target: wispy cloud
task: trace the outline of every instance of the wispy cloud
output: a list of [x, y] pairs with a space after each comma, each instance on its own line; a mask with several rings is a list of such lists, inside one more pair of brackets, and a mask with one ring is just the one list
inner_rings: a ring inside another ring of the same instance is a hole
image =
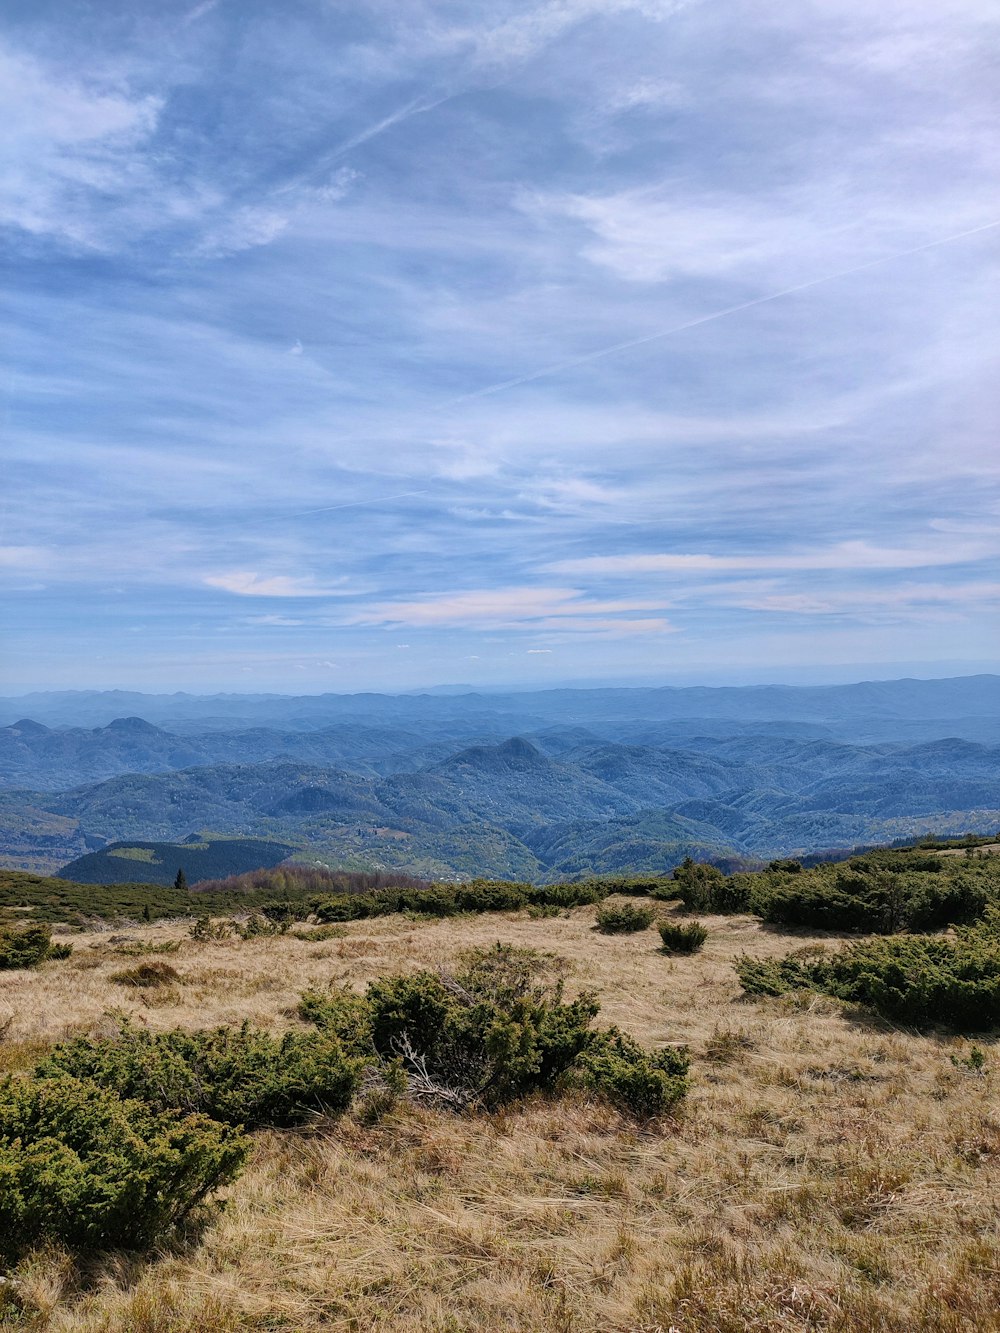
[[729, 604], [753, 611], [763, 611], [802, 616], [881, 617], [885, 615], [925, 618], [930, 610], [947, 612], [951, 620], [959, 620], [971, 610], [979, 612], [993, 611], [1000, 602], [1000, 582], [932, 584], [905, 583], [885, 589], [863, 588], [785, 592], [763, 589], [730, 590], [719, 598]]
[[25, 545], [21, 546], [9, 546], [0, 546], [0, 566], [11, 569], [23, 569], [36, 570], [50, 563], [52, 558], [52, 552], [41, 547]]
[[586, 597], [579, 589], [551, 587], [512, 587], [469, 590], [413, 600], [373, 604], [353, 617], [356, 623], [434, 627], [495, 628], [536, 630], [541, 628], [623, 630], [641, 625], [644, 633], [652, 628], [664, 630], [667, 624], [662, 618], [618, 621], [609, 617], [635, 612], [662, 609], [662, 603], [655, 600], [611, 599], [598, 600]]
[[[279, 575], [265, 576], [252, 571], [231, 571], [205, 576], [204, 582], [207, 586], [240, 596], [276, 598], [311, 598], [343, 595], [343, 589], [335, 586], [319, 586], [312, 579]], [[268, 623], [275, 623], [274, 617]]]
[[790, 6], [684, 4], [666, 0], [503, 0], [275, 7], [190, 0], [183, 6], [116, 6], [96, 26], [44, 6], [0, 22], [0, 227], [12, 259], [1, 325], [5, 473], [0, 509], [7, 687], [64, 678], [63, 656], [102, 681], [222, 686], [246, 665], [255, 688], [409, 686], [448, 678], [461, 660], [477, 682], [523, 679], [540, 666], [582, 676], [654, 673], [706, 663], [979, 660], [994, 658], [1000, 458], [996, 448], [1000, 119], [990, 61], [997, 16], [986, 2], [809, 0]]
[[939, 540], [919, 549], [880, 548], [864, 541], [843, 542], [829, 548], [803, 548], [796, 552], [777, 554], [760, 553], [735, 555], [669, 553], [585, 557], [581, 559], [555, 562], [552, 567], [553, 572], [613, 576], [644, 574], [763, 572], [768, 571], [835, 571], [896, 570], [964, 564], [1000, 554], [1000, 542], [943, 542]]
[[162, 109], [162, 100], [154, 95], [131, 94], [114, 79], [86, 82], [54, 71], [35, 57], [0, 44], [0, 114], [6, 127], [0, 158], [0, 224], [36, 236], [54, 235], [75, 244], [100, 247], [106, 223], [92, 207], [80, 209], [78, 199], [108, 199], [142, 188], [144, 172], [136, 153], [153, 137]]

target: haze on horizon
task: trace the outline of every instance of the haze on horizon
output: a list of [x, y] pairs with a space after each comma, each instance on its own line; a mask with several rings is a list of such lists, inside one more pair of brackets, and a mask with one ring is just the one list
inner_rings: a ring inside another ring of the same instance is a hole
[[9, 0], [0, 19], [0, 208], [8, 297], [3, 313], [0, 693], [83, 688], [304, 693], [606, 681], [837, 680], [992, 671], [1000, 664], [1000, 451], [997, 447], [1000, 235], [1000, 10], [986, 0], [805, 1], [766, 8], [743, 0], [443, 0], [331, 5], [321, 0], [113, 0], [83, 8], [58, 0]]

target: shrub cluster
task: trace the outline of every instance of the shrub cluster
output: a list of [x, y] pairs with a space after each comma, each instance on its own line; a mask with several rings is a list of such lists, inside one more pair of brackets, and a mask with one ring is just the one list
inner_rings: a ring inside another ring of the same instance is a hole
[[124, 1100], [91, 1080], [62, 1075], [53, 1078], [7, 1079], [0, 1085], [0, 1254], [9, 1261], [36, 1243], [53, 1240], [80, 1251], [118, 1247], [137, 1249], [149, 1247], [191, 1215], [213, 1191], [235, 1179], [245, 1160], [250, 1145], [239, 1133], [203, 1116], [156, 1111], [136, 1100]]
[[494, 948], [468, 951], [455, 974], [420, 973], [372, 982], [363, 997], [340, 991], [327, 996], [312, 992], [303, 997], [300, 1014], [336, 1035], [353, 1054], [374, 1056], [385, 1065], [398, 1062], [406, 1073], [410, 1093], [458, 1110], [476, 1106], [491, 1109], [534, 1091], [553, 1092], [564, 1086], [580, 1086], [607, 1098], [622, 1109], [643, 1117], [666, 1112], [686, 1091], [687, 1058], [683, 1051], [649, 1053], [617, 1030], [595, 1031], [590, 1026], [600, 1007], [590, 993], [565, 1002], [563, 972], [556, 961], [535, 951], [498, 943]]
[[707, 929], [700, 922], [694, 922], [684, 925], [663, 921], [658, 927], [664, 950], [671, 953], [694, 953], [704, 945], [708, 935]]
[[401, 1061], [409, 1077], [411, 1092], [454, 1107], [494, 1107], [535, 1090], [551, 1088], [584, 1048], [598, 1003], [588, 994], [564, 1004], [562, 977], [549, 960], [533, 951], [497, 944], [492, 950], [472, 951], [454, 976], [425, 972], [371, 982], [364, 997], [336, 995], [327, 1000], [313, 994], [305, 996], [300, 1013], [334, 1032], [358, 1053], [369, 1049], [384, 1062]]
[[576, 1064], [577, 1078], [582, 1085], [603, 1096], [621, 1110], [644, 1119], [663, 1114], [675, 1105], [687, 1092], [688, 1057], [684, 1049], [668, 1047], [656, 1052], [648, 1052], [628, 1035], [614, 1027], [593, 1034]]
[[613, 892], [621, 891], [616, 880], [536, 885], [515, 882], [476, 880], [468, 883], [417, 888], [397, 887], [316, 899], [311, 904], [312, 910], [321, 922], [339, 922], [371, 918], [402, 912], [410, 912], [439, 917], [446, 917], [467, 912], [513, 911], [533, 906], [566, 908], [597, 903]]
[[827, 929], [889, 934], [904, 930], [924, 930], [973, 920], [982, 914], [996, 889], [987, 876], [964, 872], [945, 874], [938, 859], [933, 870], [893, 869], [875, 857], [855, 858], [844, 864], [786, 876], [759, 897], [758, 913], [767, 921]]
[[716, 866], [704, 863], [696, 863], [689, 856], [681, 865], [675, 868], [672, 880], [653, 895], [662, 898], [680, 898], [685, 910], [723, 914], [751, 911], [752, 907], [751, 893], [754, 881], [754, 876], [743, 874], [727, 876]]
[[654, 918], [654, 910], [649, 907], [638, 907], [628, 903], [606, 903], [598, 909], [596, 916], [597, 928], [604, 933], [631, 933], [648, 929]]
[[981, 925], [961, 929], [957, 936], [897, 935], [855, 943], [838, 952], [809, 959], [756, 960], [745, 957], [737, 962], [737, 971], [747, 994], [779, 995], [798, 990], [814, 990], [847, 1001], [861, 1003], [892, 1020], [921, 1027], [939, 1024], [961, 1031], [980, 1031], [1000, 1025], [1000, 917], [995, 910]]
[[202, 1113], [218, 1121], [248, 1129], [292, 1126], [317, 1111], [338, 1112], [346, 1109], [361, 1073], [358, 1061], [350, 1059], [333, 1033], [290, 1033], [279, 1039], [248, 1025], [190, 1032], [179, 1029], [154, 1034], [124, 1021], [113, 1038], [96, 1040], [80, 1038], [58, 1047], [35, 1071], [42, 1078], [69, 1076], [92, 1081], [123, 1098], [137, 1098], [159, 1111], [177, 1110]]
[[884, 934], [927, 930], [979, 920], [989, 904], [1000, 901], [1000, 858], [946, 859], [916, 848], [880, 849], [839, 862], [824, 862], [805, 868], [798, 860], [773, 860], [763, 872], [725, 875], [716, 866], [696, 863], [689, 858], [674, 870], [672, 880], [649, 892], [656, 898], [680, 898], [686, 911], [719, 913], [752, 912], [772, 923], [811, 928]]
[[[583, 882], [595, 890], [599, 899], [610, 895], [661, 897], [665, 887], [671, 884], [670, 876], [666, 874], [647, 873], [643, 874], [595, 876]], [[670, 893], [671, 898], [677, 894]]]
[[51, 959], [65, 959], [72, 953], [71, 946], [52, 943], [50, 930], [47, 926], [33, 925], [20, 929], [0, 928], [0, 970], [23, 969], [34, 968], [44, 961]]
[[292, 923], [301, 916], [300, 912], [293, 913], [286, 904], [264, 907], [261, 911], [252, 913], [244, 921], [236, 920], [232, 922], [233, 933], [241, 939], [270, 938], [287, 934]]
[[277, 1039], [249, 1027], [152, 1034], [123, 1022], [114, 1038], [95, 1040], [82, 1038], [57, 1047], [29, 1078], [0, 1082], [0, 1255], [11, 1260], [34, 1244], [53, 1240], [79, 1251], [113, 1248], [142, 1249], [159, 1242], [203, 1204], [211, 1193], [238, 1176], [251, 1146], [243, 1131], [262, 1126], [286, 1127], [300, 1123], [314, 1111], [337, 1112], [345, 1109], [359, 1081], [362, 1062], [347, 1055], [337, 1037], [327, 1032], [296, 1033]]

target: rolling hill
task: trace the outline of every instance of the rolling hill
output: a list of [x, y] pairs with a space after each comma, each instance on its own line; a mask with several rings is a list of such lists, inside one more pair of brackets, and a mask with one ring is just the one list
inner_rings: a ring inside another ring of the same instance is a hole
[[462, 748], [415, 771], [370, 776], [281, 758], [257, 763], [198, 766], [171, 772], [121, 775], [61, 792], [6, 792], [0, 797], [6, 864], [49, 871], [109, 843], [176, 843], [201, 832], [279, 842], [306, 859], [356, 868], [390, 868], [443, 877], [477, 874], [539, 878], [622, 867], [663, 870], [690, 854], [726, 861], [790, 855], [937, 832], [992, 832], [1000, 822], [1000, 748], [953, 739], [922, 744], [861, 746], [779, 737], [704, 738], [697, 749], [597, 743], [575, 735], [576, 743], [552, 755], [524, 736]]

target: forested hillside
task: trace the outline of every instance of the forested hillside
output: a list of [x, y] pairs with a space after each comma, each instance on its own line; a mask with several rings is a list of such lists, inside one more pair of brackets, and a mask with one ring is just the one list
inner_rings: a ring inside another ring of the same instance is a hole
[[[393, 868], [444, 879], [490, 874], [538, 880], [627, 869], [667, 870], [689, 855], [733, 863], [907, 839], [925, 833], [990, 832], [1000, 824], [1000, 693], [994, 676], [951, 681], [901, 681], [822, 689], [568, 690], [519, 695], [223, 697], [85, 695], [36, 696], [40, 717], [0, 728], [0, 863], [49, 873], [89, 855], [80, 874], [118, 877], [124, 849], [105, 855], [105, 844], [180, 843], [189, 838], [261, 838], [286, 845], [301, 859], [356, 868]], [[157, 722], [131, 715], [104, 721], [100, 710], [122, 704], [146, 706]]]

